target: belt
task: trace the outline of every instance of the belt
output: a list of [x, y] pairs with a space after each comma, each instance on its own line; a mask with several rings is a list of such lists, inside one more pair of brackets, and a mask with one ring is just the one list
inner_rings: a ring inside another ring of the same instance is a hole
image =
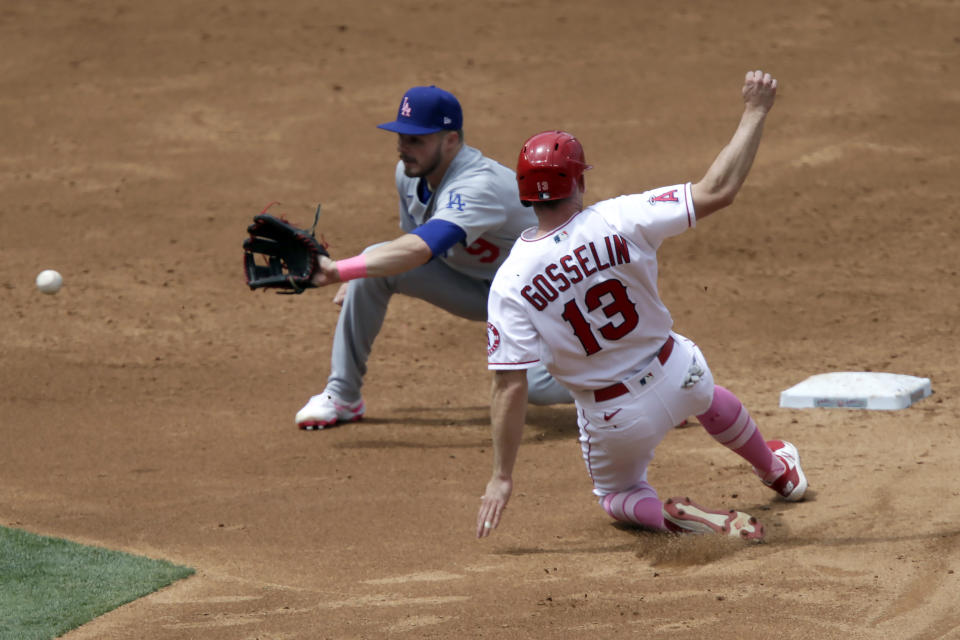
[[[594, 391], [594, 398], [596, 402], [601, 402], [616, 398], [629, 392], [627, 386], [619, 382], [614, 384]], [[671, 354], [674, 344], [674, 338], [670, 335], [658, 352], [657, 358], [661, 365], [665, 365]]]

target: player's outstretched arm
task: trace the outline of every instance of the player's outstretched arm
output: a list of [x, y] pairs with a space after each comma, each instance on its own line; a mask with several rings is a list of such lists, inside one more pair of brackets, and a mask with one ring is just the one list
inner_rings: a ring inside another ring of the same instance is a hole
[[379, 245], [363, 254], [366, 260], [366, 275], [371, 277], [386, 276], [402, 273], [423, 265], [430, 260], [433, 255], [430, 248], [424, 240], [416, 235], [408, 233], [389, 242]]
[[700, 181], [692, 185], [692, 194], [697, 220], [731, 204], [742, 186], [750, 170], [758, 149], [766, 116], [774, 103], [778, 81], [768, 73], [758, 70], [747, 72], [742, 92], [745, 106], [739, 125], [731, 140], [723, 149]]
[[482, 498], [477, 518], [477, 538], [487, 537], [498, 525], [512, 492], [512, 474], [521, 440], [526, 415], [528, 384], [525, 370], [496, 370], [494, 377], [491, 396], [491, 416], [494, 456], [493, 473]]
[[348, 259], [335, 261], [327, 259], [320, 259], [321, 270], [311, 279], [314, 286], [324, 286], [362, 277], [372, 277], [392, 275], [408, 271], [427, 263], [433, 255], [431, 249], [423, 239], [416, 235], [408, 233], [393, 240], [377, 246], [366, 252]]

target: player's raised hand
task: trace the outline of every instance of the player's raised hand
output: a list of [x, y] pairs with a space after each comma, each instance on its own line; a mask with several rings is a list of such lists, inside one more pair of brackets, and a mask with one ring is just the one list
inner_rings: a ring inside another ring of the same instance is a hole
[[505, 479], [495, 476], [488, 483], [485, 494], [481, 499], [481, 504], [477, 518], [477, 538], [486, 537], [498, 526], [504, 510], [512, 492], [512, 479]]
[[766, 112], [772, 107], [775, 99], [777, 88], [777, 80], [769, 74], [759, 70], [747, 72], [742, 92], [744, 101], [748, 108], [755, 108]]

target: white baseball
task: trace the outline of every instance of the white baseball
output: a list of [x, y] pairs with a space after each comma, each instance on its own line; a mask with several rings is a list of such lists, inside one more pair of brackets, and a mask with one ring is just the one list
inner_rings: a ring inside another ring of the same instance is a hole
[[56, 294], [60, 289], [63, 283], [63, 279], [60, 273], [54, 270], [44, 270], [39, 273], [36, 278], [36, 285], [39, 290], [46, 294]]

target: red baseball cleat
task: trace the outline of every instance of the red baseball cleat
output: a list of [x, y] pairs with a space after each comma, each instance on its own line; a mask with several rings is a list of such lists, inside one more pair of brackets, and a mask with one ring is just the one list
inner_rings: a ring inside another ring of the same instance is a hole
[[770, 482], [764, 482], [765, 485], [773, 489], [788, 501], [799, 501], [803, 499], [808, 486], [807, 481], [800, 465], [799, 453], [793, 444], [779, 440], [773, 440], [766, 443], [776, 457], [781, 460], [786, 467], [786, 471], [781, 476]]
[[762, 540], [765, 533], [763, 525], [754, 517], [746, 513], [733, 510], [710, 510], [694, 503], [688, 498], [673, 497], [667, 500], [663, 506], [663, 515], [668, 529], [674, 532], [705, 534], [717, 534], [750, 540]]

